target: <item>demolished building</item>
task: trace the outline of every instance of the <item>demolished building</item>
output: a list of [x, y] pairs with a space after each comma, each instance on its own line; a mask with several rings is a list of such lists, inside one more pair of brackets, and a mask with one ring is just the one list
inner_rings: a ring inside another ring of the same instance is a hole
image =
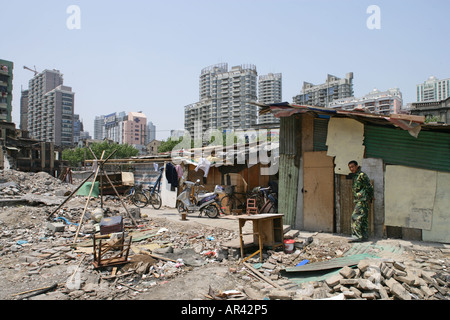
[[13, 169], [28, 172], [46, 172], [54, 176], [59, 175], [62, 171], [63, 167], [67, 166], [62, 159], [62, 148], [56, 146], [51, 142], [46, 142], [40, 141], [30, 138], [28, 131], [16, 129], [15, 124], [10, 122], [0, 122], [0, 169]]

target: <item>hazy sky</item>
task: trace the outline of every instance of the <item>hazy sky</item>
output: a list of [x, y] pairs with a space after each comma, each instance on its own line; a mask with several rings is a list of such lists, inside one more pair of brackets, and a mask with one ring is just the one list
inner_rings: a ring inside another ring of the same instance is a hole
[[[395, 87], [401, 88], [405, 104], [416, 100], [416, 85], [433, 75], [441, 79], [450, 78], [450, 24], [448, 20], [450, 1], [444, 0], [369, 0], [189, 0], [149, 1], [143, 0], [39, 1], [1, 0], [3, 33], [0, 48], [0, 58], [14, 62], [13, 122], [19, 126], [20, 89], [26, 89], [33, 73], [22, 68], [26, 66], [39, 70], [56, 69], [64, 73], [64, 84], [72, 87], [75, 94], [75, 113], [80, 114], [86, 129], [93, 135], [94, 116], [124, 111], [142, 111], [157, 126], [157, 139], [167, 139], [171, 129], [184, 129], [184, 106], [198, 101], [199, 74], [202, 68], [218, 63], [227, 62], [229, 67], [244, 64], [255, 64], [259, 75], [279, 72], [283, 73], [283, 101], [292, 102], [292, 97], [300, 93], [303, 81], [319, 84], [324, 82], [328, 73], [343, 78], [347, 72], [354, 72], [354, 96], [361, 97], [376, 88], [382, 91]], [[380, 19], [373, 20], [375, 12], [366, 13], [370, 5], [379, 6]], [[76, 5], [80, 10], [79, 20], [72, 12], [66, 13], [70, 5]], [[70, 29], [67, 25], [68, 19], [75, 27], [78, 20], [80, 29]], [[380, 29], [369, 29], [367, 20]]]

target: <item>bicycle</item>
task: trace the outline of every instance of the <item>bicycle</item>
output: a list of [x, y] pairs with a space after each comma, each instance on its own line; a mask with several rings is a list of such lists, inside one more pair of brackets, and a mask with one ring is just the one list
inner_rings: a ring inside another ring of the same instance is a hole
[[158, 191], [154, 191], [157, 189], [153, 186], [148, 189], [144, 190], [144, 192], [145, 194], [148, 199], [148, 203], [150, 203], [155, 210], [157, 210], [161, 208], [162, 202], [160, 195]]
[[143, 190], [141, 185], [134, 185], [134, 186], [127, 190], [124, 195], [124, 200], [128, 201], [132, 203], [136, 206], [140, 208], [142, 208], [148, 205], [149, 200], [147, 196]]
[[162, 200], [160, 196], [160, 190], [161, 180], [164, 168], [163, 167], [159, 169], [160, 173], [154, 185], [148, 189], [144, 191], [147, 196], [149, 202], [155, 210], [156, 210], [160, 209], [162, 204]]
[[278, 202], [277, 193], [273, 192], [271, 187], [270, 186], [266, 188], [260, 188], [259, 190], [262, 195], [264, 200], [263, 204], [259, 209], [259, 213], [277, 213], [278, 209]]
[[242, 212], [246, 212], [246, 200], [244, 201], [240, 200], [236, 195], [237, 194], [246, 195], [243, 193], [239, 193], [235, 192], [235, 186], [227, 186], [226, 189], [226, 195], [219, 201], [220, 207], [220, 211], [224, 214], [230, 213], [232, 214], [234, 210], [242, 210]]

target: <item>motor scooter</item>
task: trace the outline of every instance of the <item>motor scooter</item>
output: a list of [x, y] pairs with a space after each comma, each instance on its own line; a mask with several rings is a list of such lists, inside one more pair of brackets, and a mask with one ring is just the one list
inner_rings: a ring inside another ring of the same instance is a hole
[[204, 214], [210, 218], [216, 218], [219, 214], [219, 193], [224, 192], [223, 188], [218, 185], [215, 187], [214, 192], [206, 193], [199, 193], [199, 189], [204, 186], [200, 185], [200, 179], [195, 182], [187, 181], [184, 182], [185, 188], [180, 194], [177, 198], [177, 209], [179, 213], [190, 213], [194, 212], [199, 211], [199, 218]]

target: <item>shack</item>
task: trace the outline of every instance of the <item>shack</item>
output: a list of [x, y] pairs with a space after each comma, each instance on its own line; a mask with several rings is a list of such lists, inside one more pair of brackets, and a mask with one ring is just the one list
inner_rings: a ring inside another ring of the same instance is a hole
[[248, 193], [256, 187], [266, 187], [270, 185], [278, 186], [278, 170], [271, 170], [272, 167], [277, 167], [279, 159], [278, 153], [279, 145], [278, 138], [274, 141], [258, 141], [243, 143], [242, 144], [236, 143], [229, 147], [223, 146], [209, 146], [184, 150], [181, 155], [172, 157], [172, 162], [182, 165], [183, 169], [183, 180], [192, 181], [200, 180], [206, 191], [213, 192], [215, 185], [228, 186], [232, 186], [238, 198], [245, 202], [247, 192]]
[[425, 124], [423, 116], [393, 114], [388, 116], [360, 111], [349, 111], [309, 106], [303, 106], [286, 103], [268, 105], [260, 105], [260, 114], [271, 113], [280, 120], [279, 207], [279, 211], [285, 214], [284, 222], [300, 230], [332, 232], [350, 235], [350, 222], [353, 205], [351, 182], [347, 165], [350, 160], [357, 160], [372, 181], [375, 191], [375, 199], [371, 207], [369, 219], [371, 237], [397, 237], [408, 239], [442, 242], [446, 243], [450, 242], [450, 197], [444, 195], [450, 194], [450, 125]]

